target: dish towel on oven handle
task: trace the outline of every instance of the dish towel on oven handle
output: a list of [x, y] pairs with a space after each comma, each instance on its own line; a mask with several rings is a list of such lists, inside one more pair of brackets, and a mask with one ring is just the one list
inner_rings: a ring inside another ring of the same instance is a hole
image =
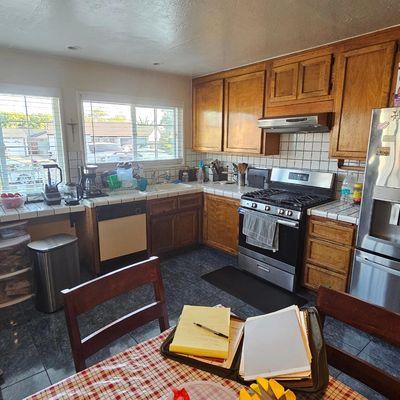
[[274, 252], [278, 251], [279, 247], [279, 225], [277, 217], [250, 210], [245, 210], [244, 212], [242, 232], [246, 237], [246, 243], [261, 248], [273, 251]]

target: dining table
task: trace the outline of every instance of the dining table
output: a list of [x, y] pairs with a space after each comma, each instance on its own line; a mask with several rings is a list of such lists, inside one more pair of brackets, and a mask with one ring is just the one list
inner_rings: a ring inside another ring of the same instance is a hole
[[[147, 399], [157, 400], [167, 398], [173, 388], [180, 388], [184, 384], [190, 381], [211, 381], [217, 383], [238, 393], [243, 386], [238, 383], [164, 357], [160, 351], [160, 346], [170, 333], [170, 329], [156, 336], [102, 361], [55, 384], [27, 398], [33, 400], [92, 399], [132, 399], [136, 400]], [[312, 393], [296, 392], [297, 399], [302, 400], [308, 399], [313, 400], [342, 400], [365, 399], [365, 397], [331, 376], [325, 392]]]

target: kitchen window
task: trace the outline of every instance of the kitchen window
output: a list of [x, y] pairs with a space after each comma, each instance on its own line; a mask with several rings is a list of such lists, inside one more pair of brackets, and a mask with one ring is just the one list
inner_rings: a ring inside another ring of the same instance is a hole
[[41, 96], [7, 93], [0, 93], [0, 179], [1, 191], [11, 192], [38, 193], [42, 191], [46, 176], [42, 165], [49, 163], [58, 163], [64, 172], [64, 154], [59, 101], [58, 97]]
[[122, 103], [89, 100], [83, 99], [82, 104], [84, 142], [86, 163], [102, 164], [134, 161], [143, 162], [155, 162], [176, 164], [182, 162], [182, 154], [183, 132], [182, 121], [183, 111], [181, 107], [171, 106], [137, 105], [130, 102]]

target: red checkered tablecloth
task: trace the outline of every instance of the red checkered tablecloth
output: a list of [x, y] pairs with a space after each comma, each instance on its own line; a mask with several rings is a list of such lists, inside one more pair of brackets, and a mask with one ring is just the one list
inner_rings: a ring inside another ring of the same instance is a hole
[[[158, 336], [146, 341], [101, 362], [56, 384], [28, 398], [29, 400], [58, 399], [88, 399], [92, 400], [101, 399], [150, 399], [155, 400], [163, 398], [170, 391], [170, 387], [180, 387], [184, 382], [205, 380], [219, 383], [238, 392], [241, 387], [237, 382], [228, 380], [165, 358], [160, 353], [161, 342], [168, 336], [169, 330]], [[327, 389], [324, 394], [298, 394], [296, 399], [325, 400], [342, 400], [365, 399], [361, 395], [335, 379], [331, 378]]]

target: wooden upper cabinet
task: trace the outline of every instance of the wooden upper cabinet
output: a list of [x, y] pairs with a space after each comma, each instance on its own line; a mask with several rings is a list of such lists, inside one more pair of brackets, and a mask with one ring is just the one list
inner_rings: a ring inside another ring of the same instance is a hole
[[365, 160], [368, 144], [370, 128], [371, 112], [373, 108], [387, 107], [388, 105], [393, 63], [395, 51], [395, 41], [369, 46], [340, 53], [337, 58], [335, 74], [336, 80], [335, 103], [334, 101], [335, 120], [330, 143], [330, 156], [335, 158], [346, 159]]
[[314, 52], [278, 60], [273, 62], [270, 73], [269, 96], [267, 102], [267, 106], [274, 107], [284, 104], [294, 104], [315, 101], [322, 101], [330, 99], [332, 54], [325, 52], [325, 55], [320, 52], [314, 51]]
[[261, 154], [262, 148], [262, 131], [257, 125], [257, 120], [263, 116], [265, 79], [265, 71], [261, 71], [228, 78], [225, 80], [224, 113], [225, 117], [224, 132], [224, 151], [238, 153], [250, 153]]
[[223, 88], [224, 86], [223, 79], [216, 79], [218, 80], [194, 84], [193, 89], [193, 149], [199, 151], [222, 151], [223, 117]]
[[299, 67], [297, 62], [281, 66], [272, 66], [270, 88], [269, 102], [273, 103], [274, 102], [295, 100], [297, 96], [298, 75]]
[[302, 99], [319, 96], [324, 96], [329, 94], [330, 88], [331, 65], [332, 61], [332, 55], [328, 55], [324, 56], [318, 57], [299, 62], [299, 70], [297, 94], [297, 99]]

